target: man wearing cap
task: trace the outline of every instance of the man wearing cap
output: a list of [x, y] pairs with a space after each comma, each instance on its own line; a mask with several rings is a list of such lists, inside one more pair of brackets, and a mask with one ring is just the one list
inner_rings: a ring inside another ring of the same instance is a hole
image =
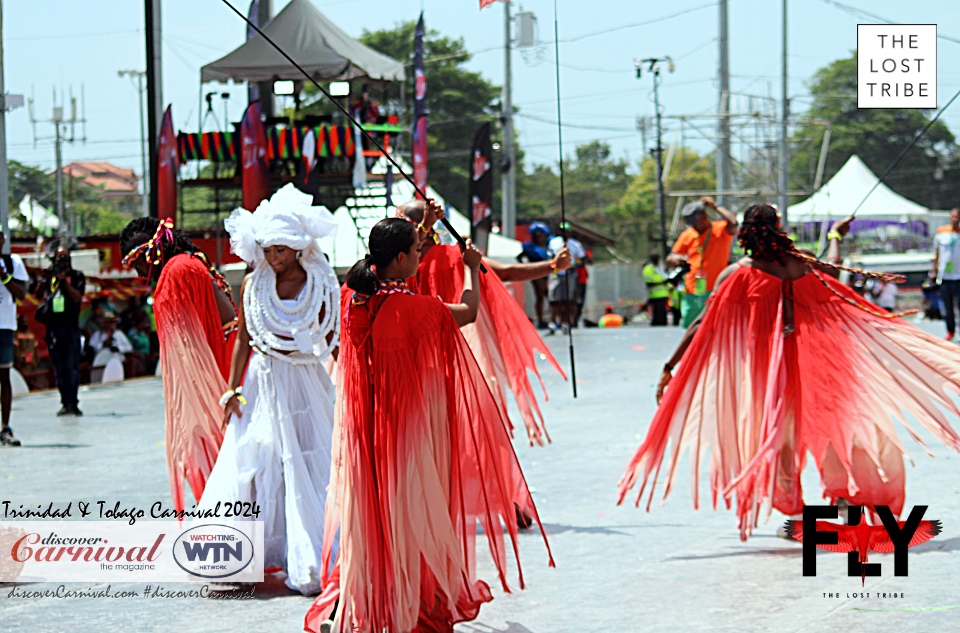
[[107, 311], [102, 315], [103, 323], [102, 330], [95, 332], [90, 338], [90, 346], [96, 355], [104, 349], [108, 349], [120, 355], [124, 355], [133, 351], [133, 347], [129, 340], [123, 332], [117, 329], [117, 318], [115, 313]]
[[[528, 226], [530, 239], [524, 243], [522, 253], [516, 258], [520, 262], [535, 263], [551, 260], [547, 248], [550, 235], [550, 230], [543, 222], [535, 221]], [[535, 307], [538, 329], [547, 329], [547, 324], [544, 318], [543, 308], [547, 293], [547, 281], [546, 277], [531, 280], [535, 294]]]
[[[728, 264], [732, 241], [738, 230], [738, 223], [733, 213], [723, 207], [717, 205], [712, 197], [702, 197], [700, 201], [687, 204], [682, 211], [683, 220], [689, 227], [680, 234], [667, 258], [668, 267], [680, 266], [685, 260], [691, 267], [685, 278], [684, 291], [681, 300], [682, 325], [687, 328], [703, 310], [706, 300], [713, 291], [718, 276]], [[711, 222], [708, 210], [716, 211], [722, 218]]]

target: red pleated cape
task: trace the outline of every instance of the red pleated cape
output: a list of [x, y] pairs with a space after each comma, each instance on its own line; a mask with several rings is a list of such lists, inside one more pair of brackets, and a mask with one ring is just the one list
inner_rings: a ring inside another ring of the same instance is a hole
[[184, 253], [173, 257], [164, 266], [156, 287], [154, 307], [160, 348], [160, 359], [166, 409], [165, 438], [169, 482], [175, 510], [185, 508], [184, 483], [185, 477], [196, 499], [200, 499], [207, 479], [215, 463], [222, 440], [221, 421], [223, 408], [219, 403], [220, 396], [226, 391], [232, 347], [224, 338], [221, 321], [209, 271], [196, 257]]
[[[546, 401], [547, 393], [535, 359], [539, 356], [547, 360], [566, 381], [566, 376], [550, 350], [497, 274], [488, 268], [486, 273], [480, 275], [480, 305], [475, 323], [461, 329], [494, 395], [503, 417], [512, 433], [513, 426], [508, 415], [506, 390], [512, 392], [525, 424], [530, 444], [542, 445], [550, 440], [528, 373], [532, 372], [538, 378]], [[464, 268], [460, 251], [456, 245], [434, 245], [422, 257], [416, 280], [415, 291], [422, 295], [437, 297], [446, 303], [459, 303], [463, 290]]]
[[475, 618], [482, 603], [491, 600], [489, 586], [475, 576], [477, 524], [482, 527], [502, 586], [507, 592], [508, 558], [514, 558], [520, 586], [524, 587], [519, 561], [514, 501], [520, 488], [530, 497], [498, 408], [449, 309], [436, 299], [405, 294], [377, 295], [354, 307], [344, 295], [331, 472], [323, 542], [324, 572], [330, 569], [339, 530], [339, 552], [330, 573], [324, 575], [324, 591], [305, 616], [305, 629], [316, 633], [339, 599], [334, 630], [368, 632], [451, 631], [453, 623]]
[[762, 506], [789, 514], [801, 513], [803, 504], [800, 476], [808, 453], [820, 472], [824, 499], [844, 498], [854, 505], [887, 505], [898, 516], [904, 505], [905, 451], [893, 424], [896, 418], [922, 446], [923, 441], [903, 418], [905, 411], [948, 447], [960, 451], [960, 438], [947, 421], [943, 409], [960, 416], [951, 396], [960, 393], [960, 349], [898, 319], [873, 315], [848, 302], [866, 303], [860, 296], [833, 278], [814, 271], [792, 282], [795, 333], [783, 335], [783, 295], [788, 289], [783, 280], [752, 267], [740, 267], [715, 292], [703, 320], [665, 394], [643, 441], [620, 482], [620, 502], [639, 480], [638, 505], [649, 483], [648, 511], [661, 467], [666, 462], [664, 498], [670, 493], [681, 455], [689, 448], [694, 506], [699, 507], [698, 467], [707, 457], [713, 506], [721, 495], [729, 509], [734, 495], [742, 539], [756, 526]]

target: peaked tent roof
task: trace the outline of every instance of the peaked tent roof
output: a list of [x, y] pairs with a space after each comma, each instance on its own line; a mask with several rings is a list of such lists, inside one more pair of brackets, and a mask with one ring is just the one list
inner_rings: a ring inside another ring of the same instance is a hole
[[[308, 0], [293, 0], [261, 31], [318, 81], [346, 80], [365, 77], [375, 80], [398, 81], [405, 79], [403, 64], [367, 47], [350, 37], [326, 17]], [[237, 49], [201, 69], [201, 81], [244, 81], [301, 80], [304, 76], [259, 33]]]
[[[790, 223], [820, 221], [827, 219], [838, 219], [848, 216], [857, 207], [877, 181], [877, 177], [855, 153], [836, 174], [816, 192], [803, 202], [789, 207], [788, 214]], [[930, 214], [928, 209], [896, 193], [881, 182], [861, 206], [857, 214], [857, 219], [899, 219], [906, 221]]]

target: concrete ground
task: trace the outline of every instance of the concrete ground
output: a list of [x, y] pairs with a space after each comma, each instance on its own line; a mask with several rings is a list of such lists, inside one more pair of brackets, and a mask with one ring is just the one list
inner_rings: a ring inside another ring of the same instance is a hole
[[[954, 570], [960, 562], [960, 484], [955, 483], [960, 457], [929, 440], [937, 458], [931, 460], [900, 430], [917, 464], [908, 469], [907, 505], [928, 504], [927, 518], [941, 519], [944, 532], [932, 541], [910, 550], [909, 577], [893, 577], [892, 555], [870, 555], [882, 565], [882, 577], [867, 579], [865, 588], [846, 575], [846, 557], [824, 551], [818, 557], [818, 577], [802, 577], [801, 546], [774, 536], [783, 517], [776, 514], [746, 544], [739, 541], [733, 511], [691, 508], [688, 466], [681, 466], [673, 494], [664, 506], [655, 504], [651, 512], [615, 504], [616, 482], [640, 441], [654, 410], [654, 388], [661, 367], [681, 336], [677, 328], [630, 327], [620, 330], [576, 331], [578, 399], [572, 399], [570, 385], [546, 370], [550, 399], [543, 409], [554, 444], [530, 449], [521, 438], [515, 443], [550, 539], [557, 568], [547, 568], [544, 545], [535, 531], [521, 536], [526, 591], [500, 592], [481, 541], [478, 574], [494, 587], [495, 601], [483, 607], [477, 620], [456, 626], [458, 633], [548, 633], [648, 631], [768, 631], [880, 630], [910, 632], [954, 629], [960, 622], [960, 599]], [[104, 499], [142, 507], [169, 499], [163, 449], [163, 396], [158, 378], [84, 390], [81, 396], [82, 419], [54, 417], [59, 405], [56, 392], [31, 395], [14, 401], [13, 426], [25, 445], [0, 450], [2, 495], [14, 505]], [[299, 631], [311, 599], [290, 594], [277, 579], [258, 588], [256, 599], [232, 601], [193, 599], [27, 599], [8, 596], [9, 586], [0, 587], [0, 631], [193, 632]], [[563, 365], [569, 367], [568, 339], [558, 336], [546, 339]], [[818, 503], [817, 478], [808, 471], [805, 481], [807, 503]], [[902, 599], [876, 597], [885, 592], [903, 594]], [[942, 324], [932, 324], [931, 331], [942, 332]], [[867, 591], [868, 598], [847, 597]], [[25, 585], [30, 590], [50, 585]]]

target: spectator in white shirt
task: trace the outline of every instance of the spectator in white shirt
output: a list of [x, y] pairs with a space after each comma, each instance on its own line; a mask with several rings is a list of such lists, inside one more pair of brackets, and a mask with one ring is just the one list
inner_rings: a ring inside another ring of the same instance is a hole
[[119, 354], [124, 355], [133, 351], [133, 347], [129, 340], [123, 332], [117, 329], [117, 319], [115, 314], [111, 312], [105, 312], [103, 315], [103, 329], [98, 331], [91, 335], [89, 343], [95, 354], [105, 349], [108, 349]]
[[[573, 324], [573, 318], [576, 313], [576, 289], [577, 279], [576, 268], [586, 256], [586, 252], [582, 244], [574, 238], [569, 237], [565, 240], [560, 234], [549, 239], [548, 250], [551, 256], [561, 251], [565, 245], [571, 255], [571, 265], [569, 269], [557, 272], [555, 277], [550, 278], [548, 294], [551, 307], [552, 323], [559, 322], [565, 331]], [[557, 326], [553, 325], [551, 331]]]
[[934, 239], [934, 253], [933, 268], [929, 276], [936, 279], [939, 284], [945, 312], [945, 318], [947, 331], [946, 340], [953, 340], [955, 333], [956, 304], [960, 298], [960, 208], [954, 208], [950, 214], [950, 224], [939, 227]]
[[[27, 273], [23, 263], [19, 256], [11, 254], [0, 256], [0, 321], [0, 419], [2, 423], [0, 430], [0, 445], [9, 446], [21, 446], [20, 442], [14, 435], [9, 425], [12, 401], [12, 390], [10, 374], [14, 358], [14, 342], [17, 325], [17, 300], [25, 299], [26, 291]], [[4, 247], [5, 240], [2, 231], [0, 231], [0, 251]]]

